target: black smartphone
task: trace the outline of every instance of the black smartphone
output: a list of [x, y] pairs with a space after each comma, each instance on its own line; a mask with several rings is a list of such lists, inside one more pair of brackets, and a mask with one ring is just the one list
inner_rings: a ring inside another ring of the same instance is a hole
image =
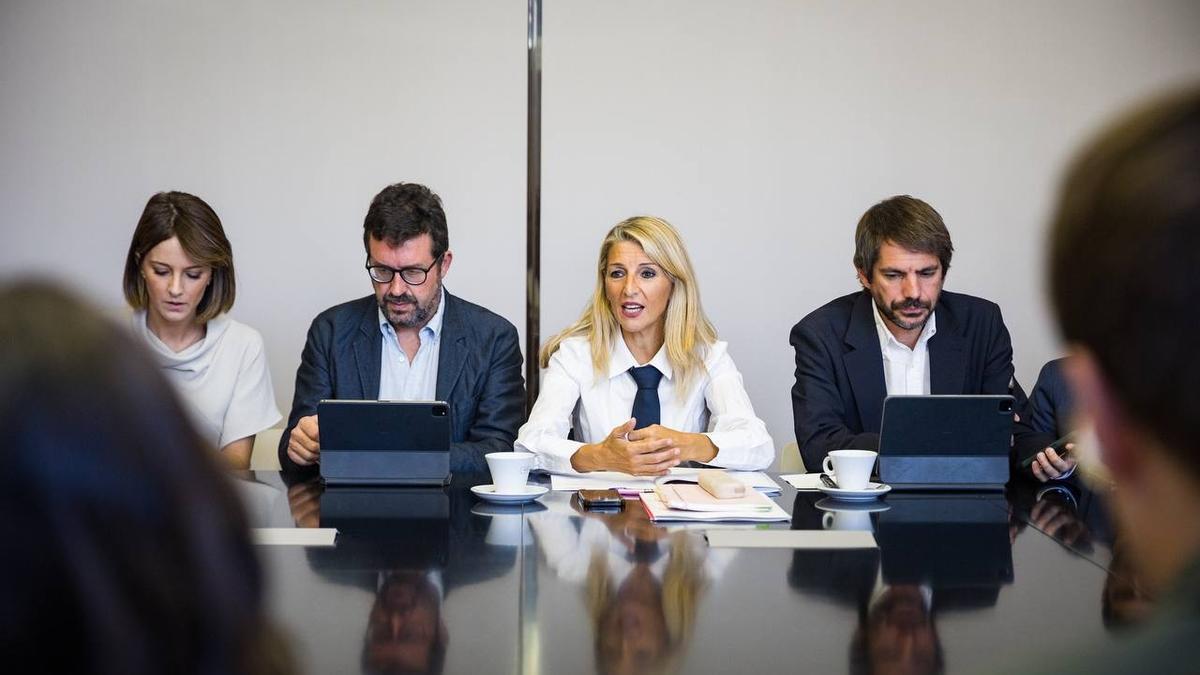
[[[1056, 440], [1048, 447], [1054, 450], [1060, 458], [1064, 458], [1070, 454], [1070, 450], [1066, 446], [1071, 443], [1075, 442], [1076, 432], [1071, 432]], [[1036, 459], [1038, 453], [1033, 454], [1022, 462], [1022, 468], [1030, 468]]]
[[619, 492], [615, 489], [581, 489], [577, 491], [579, 500], [585, 509], [618, 509], [623, 508], [624, 501]]

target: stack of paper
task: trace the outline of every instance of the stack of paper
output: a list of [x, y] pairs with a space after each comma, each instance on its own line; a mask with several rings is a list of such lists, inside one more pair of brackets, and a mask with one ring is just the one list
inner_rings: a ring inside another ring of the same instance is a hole
[[667, 521], [702, 521], [709, 522], [732, 521], [767, 522], [791, 520], [789, 514], [772, 501], [759, 493], [753, 495], [761, 498], [767, 503], [768, 509], [764, 511], [740, 509], [724, 510], [693, 510], [675, 509], [668, 506], [657, 492], [645, 492], [640, 494], [641, 503], [651, 520], [660, 522]]
[[787, 474], [779, 476], [799, 491], [819, 491], [823, 484], [820, 479], [822, 474], [818, 473], [803, 473], [799, 474]]
[[657, 486], [657, 495], [669, 508], [690, 511], [722, 512], [726, 511], [751, 512], [769, 512], [775, 503], [758, 491], [751, 491], [742, 497], [719, 499], [697, 484], [666, 484]]
[[[700, 472], [714, 469], [676, 468], [670, 471], [668, 475], [657, 479], [637, 476], [619, 472], [603, 471], [574, 476], [556, 474], [551, 476], [551, 486], [553, 491], [574, 491], [580, 489], [603, 489], [614, 488], [627, 493], [637, 493], [654, 491], [656, 482], [677, 481], [695, 483], [698, 479]], [[779, 494], [781, 490], [780, 486], [763, 472], [737, 471], [728, 471], [729, 475], [743, 481], [749, 486], [766, 494]]]

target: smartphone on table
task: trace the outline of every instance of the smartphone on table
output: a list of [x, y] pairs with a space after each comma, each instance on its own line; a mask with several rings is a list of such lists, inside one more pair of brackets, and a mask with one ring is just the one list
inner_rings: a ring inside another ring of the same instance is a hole
[[624, 505], [624, 501], [620, 493], [615, 489], [581, 489], [577, 491], [578, 498], [585, 509], [621, 509]]

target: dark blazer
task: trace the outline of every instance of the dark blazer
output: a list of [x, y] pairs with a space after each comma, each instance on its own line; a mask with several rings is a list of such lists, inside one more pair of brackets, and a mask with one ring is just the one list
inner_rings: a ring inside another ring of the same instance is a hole
[[1059, 358], [1046, 363], [1041, 370], [1030, 396], [1030, 424], [1037, 431], [1052, 435], [1057, 439], [1070, 432], [1074, 405], [1073, 396], [1068, 386], [1062, 369], [1065, 358]]
[[[521, 356], [516, 328], [504, 318], [446, 292], [436, 386], [436, 399], [449, 402], [451, 427], [451, 470], [456, 473], [486, 473], [485, 453], [511, 450], [524, 415], [525, 395]], [[377, 399], [379, 394], [382, 345], [377, 302], [373, 295], [332, 307], [316, 317], [310, 327], [296, 379], [294, 401], [278, 452], [284, 472], [303, 471], [286, 454], [291, 431], [301, 417], [315, 414], [320, 399]]]
[[[872, 312], [876, 310], [871, 296], [866, 290], [838, 298], [810, 313], [792, 328], [789, 341], [795, 350], [796, 369], [792, 397], [795, 433], [807, 471], [819, 471], [826, 453], [839, 448], [877, 449], [886, 385], [881, 348]], [[1025, 421], [1027, 398], [1014, 377], [1011, 341], [996, 303], [966, 295], [943, 291], [936, 306], [937, 333], [928, 341], [931, 394], [1012, 394], [1016, 399], [1016, 410]], [[1024, 422], [1013, 431], [1020, 434], [1031, 431]]]

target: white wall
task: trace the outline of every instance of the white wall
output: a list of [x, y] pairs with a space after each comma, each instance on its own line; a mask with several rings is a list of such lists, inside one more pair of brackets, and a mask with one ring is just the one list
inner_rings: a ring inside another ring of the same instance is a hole
[[[548, 337], [575, 317], [590, 292], [595, 251], [606, 228], [634, 212], [661, 214], [683, 230], [700, 275], [706, 308], [731, 346], [753, 399], [779, 445], [792, 439], [790, 325], [822, 302], [854, 289], [851, 233], [859, 215], [878, 199], [904, 191], [927, 199], [944, 215], [958, 248], [947, 288], [986, 296], [1002, 304], [1016, 347], [1018, 377], [1029, 387], [1041, 362], [1058, 354], [1040, 285], [1041, 234], [1062, 162], [1087, 132], [1126, 102], [1200, 73], [1200, 5], [1188, 0], [1132, 2], [909, 2], [905, 3], [545, 0], [542, 334]], [[424, 182], [443, 195], [457, 259], [447, 287], [524, 325], [525, 1], [333, 2], [314, 0], [111, 1], [7, 0], [0, 13], [0, 275], [36, 271], [64, 278], [107, 306], [120, 306], [120, 272], [130, 234], [147, 196], [160, 189], [187, 189], [211, 201], [225, 223], [237, 256], [240, 291], [234, 315], [265, 334], [281, 408], [287, 408], [307, 322], [328, 305], [369, 292], [360, 245], [361, 220], [372, 194], [396, 179]]]
[[596, 252], [605, 230], [626, 216], [647, 212], [665, 217], [682, 230], [699, 273], [705, 306], [742, 370], [751, 398], [779, 446], [794, 439], [789, 395], [795, 362], [788, 331], [802, 316], [834, 297], [856, 290], [851, 262], [853, 229], [861, 213], [881, 198], [905, 192], [927, 199], [945, 217], [957, 250], [946, 287], [998, 301], [1013, 337], [1018, 379], [1030, 389], [1042, 362], [1059, 355], [1041, 285], [1042, 234], [1059, 172], [1070, 152], [1093, 127], [1132, 99], [1200, 73], [1200, 4], [1188, 1], [1130, 2], [733, 2], [694, 0], [596, 2], [565, 0], [546, 3], [543, 334], [548, 336], [577, 316], [592, 287]]
[[0, 264], [4, 276], [31, 271], [51, 274], [76, 285], [105, 306], [119, 307], [121, 274], [130, 236], [148, 197], [158, 190], [179, 189], [203, 196], [219, 213], [234, 247], [239, 292], [233, 315], [264, 333], [279, 405], [286, 416], [308, 323], [324, 307], [371, 292], [361, 240], [362, 220], [374, 193], [399, 180], [429, 184], [444, 200], [455, 259], [446, 287], [524, 325], [525, 3], [521, 0], [463, 0], [452, 2], [352, 2], [254, 0], [64, 2], [41, 0], [5, 1], [0, 6]]

